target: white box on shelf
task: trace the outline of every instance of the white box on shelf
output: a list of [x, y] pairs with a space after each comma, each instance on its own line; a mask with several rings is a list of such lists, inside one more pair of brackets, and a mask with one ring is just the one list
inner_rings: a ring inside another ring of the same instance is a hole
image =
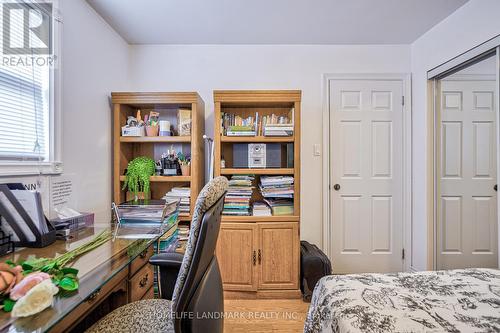
[[145, 129], [143, 126], [139, 127], [134, 127], [124, 126], [121, 128], [122, 136], [134, 137], [138, 137], [145, 136]]

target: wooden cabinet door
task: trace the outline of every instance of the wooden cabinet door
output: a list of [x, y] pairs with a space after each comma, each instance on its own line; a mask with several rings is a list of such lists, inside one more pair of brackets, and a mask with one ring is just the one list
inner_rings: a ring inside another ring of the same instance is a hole
[[299, 289], [299, 227], [297, 222], [288, 222], [286, 223], [260, 223], [258, 228], [259, 238], [258, 258], [259, 272], [259, 278], [258, 289]]
[[216, 250], [216, 254], [222, 277], [224, 290], [249, 291], [253, 291], [257, 290], [257, 275], [256, 250], [258, 246], [257, 237], [258, 235], [256, 223], [222, 223]]

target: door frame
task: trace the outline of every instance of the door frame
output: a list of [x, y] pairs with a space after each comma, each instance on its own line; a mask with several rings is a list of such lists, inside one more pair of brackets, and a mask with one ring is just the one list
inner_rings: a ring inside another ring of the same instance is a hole
[[401, 81], [403, 87], [402, 91], [404, 100], [403, 111], [403, 171], [402, 175], [403, 189], [403, 238], [403, 248], [405, 253], [403, 261], [403, 267], [405, 271], [413, 270], [411, 261], [412, 257], [412, 197], [412, 125], [411, 74], [407, 73], [367, 73], [363, 74], [345, 73], [332, 73], [323, 75], [322, 91], [323, 109], [323, 169], [322, 173], [323, 179], [322, 191], [323, 197], [323, 243], [322, 249], [331, 259], [331, 252], [332, 248], [331, 239], [331, 219], [332, 215], [331, 198], [332, 183], [330, 178], [331, 160], [331, 146], [330, 142], [331, 132], [330, 124], [331, 120], [330, 101], [330, 81], [339, 80], [370, 80], [393, 81]]

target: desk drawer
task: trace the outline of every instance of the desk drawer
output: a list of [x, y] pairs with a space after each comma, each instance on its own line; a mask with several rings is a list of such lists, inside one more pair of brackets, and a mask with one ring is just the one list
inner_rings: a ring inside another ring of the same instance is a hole
[[146, 264], [147, 264], [151, 256], [153, 255], [154, 251], [153, 245], [149, 247], [138, 256], [137, 257], [130, 265], [130, 275], [128, 276], [133, 276]]
[[154, 287], [151, 287], [144, 295], [142, 298], [143, 299], [153, 299], [155, 298], [154, 291]]
[[142, 267], [129, 281], [129, 292], [130, 302], [133, 302], [142, 299], [145, 294], [153, 285], [154, 281], [154, 277], [153, 268], [151, 265], [147, 264]]

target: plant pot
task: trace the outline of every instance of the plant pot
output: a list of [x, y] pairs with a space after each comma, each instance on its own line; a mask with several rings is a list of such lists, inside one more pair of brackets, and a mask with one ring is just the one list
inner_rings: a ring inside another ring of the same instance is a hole
[[135, 193], [129, 192], [127, 190], [126, 197], [126, 201], [144, 200], [145, 199], [150, 197], [150, 196], [149, 192], [147, 195], [143, 192], [138, 192], [137, 197], [133, 194]]
[[146, 126], [146, 135], [149, 136], [158, 136], [159, 130], [159, 126]]
[[190, 176], [190, 165], [181, 165], [181, 170], [182, 176]]

